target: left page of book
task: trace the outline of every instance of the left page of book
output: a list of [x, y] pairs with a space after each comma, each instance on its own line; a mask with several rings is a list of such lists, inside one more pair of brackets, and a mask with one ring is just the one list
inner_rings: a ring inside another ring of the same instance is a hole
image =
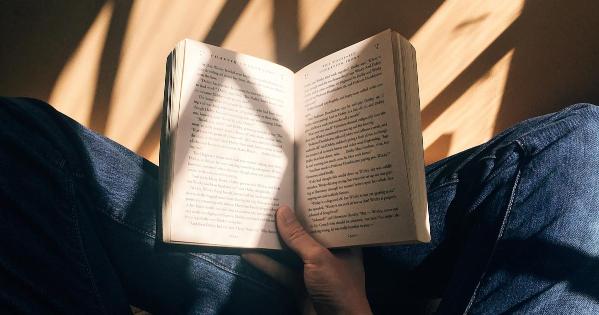
[[293, 168], [293, 74], [290, 70], [270, 62], [210, 45], [185, 39], [179, 108], [170, 114], [179, 116], [169, 121], [176, 121], [175, 148], [170, 165], [172, 173], [170, 193], [163, 209], [163, 224], [168, 224], [165, 240], [175, 243], [186, 243], [225, 247], [281, 249], [277, 233], [274, 214], [279, 205], [294, 205]]

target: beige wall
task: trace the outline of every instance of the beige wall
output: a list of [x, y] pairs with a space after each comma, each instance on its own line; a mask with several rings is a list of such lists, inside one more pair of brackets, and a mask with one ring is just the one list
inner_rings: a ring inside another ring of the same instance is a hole
[[339, 1], [300, 0], [159, 1], [57, 1], [51, 4], [31, 0], [0, 4], [0, 35], [3, 43], [0, 49], [1, 95], [36, 97], [47, 101], [69, 116], [156, 162], [158, 152], [165, 57], [178, 40], [187, 37], [278, 62], [295, 70], [312, 61], [387, 28], [393, 28], [411, 40], [417, 50], [424, 139], [426, 161], [431, 162], [481, 143], [516, 122], [531, 116], [549, 112], [579, 101], [599, 102], [599, 43], [597, 39], [599, 2], [595, 1]]

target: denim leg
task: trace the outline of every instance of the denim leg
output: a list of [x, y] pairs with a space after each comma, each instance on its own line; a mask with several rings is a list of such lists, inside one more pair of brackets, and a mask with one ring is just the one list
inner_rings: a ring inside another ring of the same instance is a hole
[[4, 99], [0, 100], [0, 229], [0, 309], [33, 313], [129, 313], [128, 304], [133, 304], [155, 313], [240, 313], [271, 314], [290, 313], [293, 308], [290, 294], [265, 275], [247, 264], [237, 255], [222, 255], [166, 250], [156, 244], [156, 218], [159, 208], [156, 166], [114, 142], [90, 131], [42, 102], [28, 99]]
[[[235, 256], [165, 251], [156, 246], [156, 214], [159, 210], [155, 166], [115, 143], [89, 131], [41, 102], [21, 99], [1, 99], [0, 112], [0, 225], [3, 234], [0, 243], [0, 307], [35, 313], [52, 311], [64, 313], [128, 313], [127, 302], [157, 313], [289, 313], [290, 294]], [[522, 311], [592, 311], [597, 305], [597, 218], [598, 170], [597, 108], [581, 104], [558, 113], [525, 121], [485, 144], [427, 167], [427, 181], [432, 237], [431, 244], [371, 248], [365, 251], [369, 298], [376, 311], [394, 313], [410, 310], [422, 297], [443, 296], [440, 313]]]
[[471, 313], [502, 312], [527, 314], [533, 313], [599, 314], [599, 107], [587, 105], [578, 105], [554, 116], [536, 131], [524, 135], [515, 140], [520, 148], [522, 157], [508, 207], [502, 215], [502, 224], [490, 257], [465, 308]]
[[376, 313], [395, 313], [399, 310], [417, 311], [422, 308], [422, 301], [432, 297], [442, 297], [438, 312], [442, 314], [469, 313], [598, 313], [599, 304], [599, 108], [592, 105], [578, 104], [557, 113], [535, 118], [519, 124], [484, 144], [427, 167], [427, 182], [432, 239], [430, 244], [385, 247], [368, 249], [365, 254], [369, 298]]
[[[129, 312], [122, 288], [111, 268], [106, 268], [109, 264], [107, 256], [103, 255], [96, 233], [88, 233], [93, 230], [92, 218], [82, 209], [76, 182], [83, 175], [70, 167], [69, 151], [61, 147], [70, 143], [67, 133], [55, 119], [50, 119], [52, 108], [28, 101], [0, 99], [0, 309], [0, 313], [124, 313]], [[60, 143], [54, 143], [55, 138], [65, 137]]]

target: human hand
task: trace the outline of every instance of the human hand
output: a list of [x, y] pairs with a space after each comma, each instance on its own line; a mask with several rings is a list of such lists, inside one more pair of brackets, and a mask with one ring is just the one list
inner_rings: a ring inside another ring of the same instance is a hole
[[308, 234], [297, 219], [290, 208], [283, 206], [276, 212], [276, 221], [279, 234], [287, 246], [300, 256], [304, 264], [303, 279], [308, 293], [312, 301], [314, 308], [318, 314], [372, 314], [365, 293], [365, 279], [361, 253], [361, 249], [343, 249], [331, 251], [321, 245]]

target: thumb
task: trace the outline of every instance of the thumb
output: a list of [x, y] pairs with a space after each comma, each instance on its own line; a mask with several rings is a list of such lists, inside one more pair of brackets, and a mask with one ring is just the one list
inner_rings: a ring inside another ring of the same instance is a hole
[[288, 206], [281, 206], [276, 213], [276, 222], [278, 231], [285, 244], [301, 257], [304, 262], [309, 261], [313, 261], [322, 256], [323, 251], [329, 251], [311, 237], [306, 231], [297, 219], [293, 211]]

